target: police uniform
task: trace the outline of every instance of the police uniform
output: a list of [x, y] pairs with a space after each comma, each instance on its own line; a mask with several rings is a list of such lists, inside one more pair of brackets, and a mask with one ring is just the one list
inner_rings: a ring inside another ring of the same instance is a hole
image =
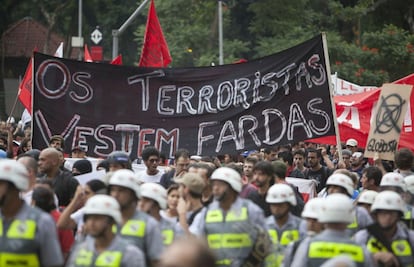
[[37, 208], [31, 207], [23, 201], [21, 209], [11, 221], [6, 221], [0, 210], [0, 266], [4, 267], [15, 266], [28, 266], [32, 267], [41, 266], [58, 266], [63, 265], [63, 258], [57, 235], [56, 226], [51, 216], [43, 212]]
[[204, 236], [207, 240], [209, 247], [216, 253], [217, 261], [217, 266], [241, 266], [248, 256], [255, 242], [257, 233], [254, 229], [254, 226], [265, 226], [264, 212], [251, 201], [238, 197], [226, 213], [221, 209], [218, 201], [214, 201], [207, 207], [203, 208], [195, 218], [193, 223], [190, 227], [190, 232], [199, 236]]
[[286, 247], [292, 242], [299, 240], [304, 234], [299, 231], [302, 219], [289, 213], [288, 215], [288, 219], [285, 224], [281, 228], [275, 221], [274, 216], [270, 216], [266, 218], [266, 223], [269, 235], [271, 239], [274, 246], [274, 250], [272, 254], [267, 257], [266, 262], [266, 266], [280, 266], [282, 262], [284, 257], [283, 257]]
[[119, 236], [115, 236], [110, 245], [101, 253], [97, 252], [95, 248], [95, 241], [91, 238], [86, 240], [77, 246], [71, 255], [66, 266], [69, 267], [85, 267], [94, 266], [117, 267], [127, 267], [132, 266], [141, 267], [145, 267], [145, 259], [144, 255], [140, 249], [124, 240]]
[[[402, 224], [397, 224], [397, 228], [396, 232], [390, 241], [393, 254], [398, 258], [401, 264], [405, 267], [414, 266], [414, 231], [407, 229]], [[365, 229], [356, 233], [354, 237], [355, 242], [359, 244], [367, 246], [368, 251], [372, 253], [388, 251], [379, 241], [368, 232], [369, 231]]]
[[144, 252], [145, 256], [148, 260], [154, 260], [156, 261], [160, 259], [160, 256], [163, 250], [163, 240], [159, 224], [155, 219], [145, 213], [140, 211], [136, 211], [134, 215], [121, 227], [115, 227], [115, 232], [118, 233], [125, 239], [139, 248]]
[[159, 223], [161, 229], [161, 233], [163, 238], [163, 242], [164, 246], [169, 246], [177, 237], [177, 224], [172, 222], [169, 220], [161, 216]]
[[367, 249], [350, 239], [347, 233], [343, 231], [337, 231], [329, 229], [326, 229], [319, 234], [311, 238], [303, 240], [297, 249], [291, 267], [319, 267], [326, 261], [334, 257], [344, 254], [349, 255], [358, 267], [369, 267], [374, 266], [371, 256]]
[[349, 234], [349, 236], [353, 236], [354, 234], [360, 230], [365, 228], [369, 225], [373, 223], [373, 219], [372, 218], [366, 209], [360, 206], [356, 206], [355, 209], [355, 214], [354, 221], [350, 224], [347, 227], [347, 231]]

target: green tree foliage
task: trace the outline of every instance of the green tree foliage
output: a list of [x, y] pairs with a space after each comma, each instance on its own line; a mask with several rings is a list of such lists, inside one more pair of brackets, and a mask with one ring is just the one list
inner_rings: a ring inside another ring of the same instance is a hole
[[[224, 43], [224, 61], [228, 64], [243, 58], [250, 60], [278, 52], [306, 40], [323, 31], [327, 33], [329, 51], [332, 72], [337, 72], [339, 77], [361, 85], [380, 85], [385, 82], [394, 80], [414, 72], [413, 64], [414, 2], [404, 0], [228, 0], [223, 1]], [[173, 59], [171, 67], [205, 66], [218, 63], [218, 28], [217, 1], [195, 0], [155, 0], [158, 16]], [[0, 28], [2, 32], [12, 23], [26, 16], [31, 16], [65, 37], [69, 44], [71, 36], [77, 36], [77, 23], [78, 1], [38, 0], [31, 1], [13, 0], [4, 0], [0, 6]], [[103, 40], [101, 44], [104, 48], [105, 58], [110, 61], [112, 54], [112, 30], [120, 27], [143, 0], [83, 0], [83, 35], [88, 44], [91, 45], [89, 34], [99, 25], [103, 35]], [[139, 59], [144, 35], [148, 5], [139, 15], [119, 39], [119, 51], [123, 54], [125, 65], [136, 65]], [[53, 14], [56, 22], [51, 26]]]

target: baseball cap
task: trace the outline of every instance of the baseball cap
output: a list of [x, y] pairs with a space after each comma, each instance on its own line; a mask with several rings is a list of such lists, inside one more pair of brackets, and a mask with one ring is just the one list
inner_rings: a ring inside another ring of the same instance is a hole
[[205, 187], [205, 183], [203, 179], [200, 175], [193, 173], [187, 173], [182, 176], [183, 177], [175, 178], [174, 180], [176, 183], [185, 185], [185, 186], [189, 188], [190, 191], [197, 194], [201, 194], [203, 191]]
[[357, 147], [358, 145], [358, 143], [355, 139], [351, 138], [346, 141], [346, 146]]

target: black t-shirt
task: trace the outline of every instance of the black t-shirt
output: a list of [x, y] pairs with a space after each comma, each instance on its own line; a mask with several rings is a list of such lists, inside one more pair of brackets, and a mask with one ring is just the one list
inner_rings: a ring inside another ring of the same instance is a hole
[[247, 195], [246, 199], [249, 199], [261, 208], [264, 212], [265, 217], [267, 217], [271, 215], [270, 205], [266, 202], [266, 193], [265, 195], [261, 195], [258, 191], [252, 191]]
[[306, 179], [311, 179], [316, 181], [317, 183], [317, 191], [318, 193], [325, 187], [327, 179], [332, 173], [332, 170], [324, 166], [322, 166], [319, 170], [315, 171], [311, 170], [312, 169], [307, 169], [304, 174]]
[[[72, 173], [65, 171], [60, 170], [56, 177], [52, 180], [52, 183], [54, 191], [57, 197], [59, 202], [59, 206], [67, 206], [70, 202], [73, 197], [78, 185], [79, 185], [78, 181], [74, 178], [73, 177]], [[42, 177], [42, 179], [47, 179], [46, 177]]]

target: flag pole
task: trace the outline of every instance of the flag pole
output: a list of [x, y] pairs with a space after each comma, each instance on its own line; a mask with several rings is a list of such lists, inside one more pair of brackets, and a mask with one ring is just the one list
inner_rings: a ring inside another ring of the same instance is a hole
[[[19, 99], [19, 94], [21, 89], [19, 88], [18, 88], [16, 97], [15, 98], [14, 102], [9, 114], [7, 121], [9, 121], [10, 118], [13, 117], [13, 114], [16, 108], [18, 99]], [[19, 75], [19, 86], [21, 82], [21, 75]]]
[[223, 24], [222, 15], [223, 17], [222, 10], [222, 1], [220, 0], [218, 2], [218, 22], [219, 44], [219, 65], [223, 65], [224, 61], [223, 58]]
[[332, 109], [333, 120], [336, 136], [336, 141], [339, 159], [341, 162], [342, 158], [342, 147], [340, 137], [339, 128], [337, 118], [336, 109], [334, 100], [333, 95], [333, 91], [331, 77], [330, 73], [331, 73], [329, 56], [328, 51], [327, 41], [325, 32], [322, 32], [322, 39], [325, 58], [325, 62], [327, 74], [328, 84], [329, 88], [331, 105]]

